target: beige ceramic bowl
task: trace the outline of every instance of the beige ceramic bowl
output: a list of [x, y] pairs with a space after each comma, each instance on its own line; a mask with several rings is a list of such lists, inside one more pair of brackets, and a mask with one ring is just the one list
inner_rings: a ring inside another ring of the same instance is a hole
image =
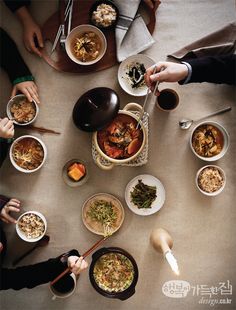
[[[196, 175], [195, 182], [198, 189], [201, 193], [207, 196], [216, 196], [222, 192], [225, 186], [226, 182], [226, 176], [223, 170], [223, 169], [218, 166], [214, 165], [207, 165], [199, 169]], [[223, 178], [223, 183], [221, 187], [217, 190], [213, 192], [208, 192], [203, 190], [199, 185], [199, 179], [200, 175], [205, 168], [213, 168], [218, 169]]]
[[[76, 63], [80, 65], [91, 65], [97, 63], [104, 55], [106, 51], [107, 47], [107, 42], [103, 32], [96, 27], [88, 24], [84, 24], [76, 27], [71, 31], [66, 40], [65, 44], [66, 52], [70, 59]], [[100, 38], [102, 46], [99, 54], [97, 58], [91, 61], [83, 62], [77, 59], [74, 55], [71, 49], [71, 44], [73, 40], [77, 37], [81, 35], [86, 32], [94, 32]]]
[[[141, 127], [143, 134], [143, 139], [142, 144], [138, 151], [133, 155], [128, 158], [122, 159], [115, 159], [110, 157], [103, 152], [100, 147], [97, 140], [97, 130], [93, 135], [93, 140], [95, 147], [99, 154], [99, 157], [98, 157], [96, 162], [99, 167], [105, 170], [109, 170], [113, 168], [115, 165], [119, 165], [125, 163], [126, 163], [136, 158], [142, 151], [146, 143], [146, 139], [147, 139], [146, 135], [146, 131], [141, 121], [140, 122]], [[135, 103], [128, 103], [123, 109], [118, 112], [119, 114], [123, 114], [128, 115], [135, 119], [137, 121], [139, 120], [138, 116], [130, 111], [139, 110], [137, 111], [141, 112], [142, 108], [139, 104]], [[105, 166], [102, 162], [102, 158], [103, 158], [110, 162], [110, 164]]]
[[[47, 222], [45, 217], [44, 216], [44, 215], [37, 211], [28, 211], [24, 213], [18, 218], [16, 225], [16, 231], [19, 237], [23, 240], [27, 242], [36, 242], [43, 238], [44, 234], [45, 235], [47, 228]], [[19, 223], [22, 217], [28, 214], [34, 214], [41, 218], [44, 224], [44, 231], [39, 237], [35, 238], [28, 238], [22, 231], [19, 227]]]
[[14, 123], [20, 126], [24, 126], [28, 125], [32, 123], [36, 120], [37, 116], [38, 116], [39, 108], [36, 102], [34, 101], [33, 100], [32, 105], [34, 105], [36, 112], [34, 117], [28, 122], [24, 123], [20, 123], [15, 120], [10, 110], [11, 107], [13, 103], [22, 101], [22, 100], [26, 99], [28, 102], [28, 100], [25, 95], [21, 94], [15, 96], [8, 102], [7, 106], [6, 111], [8, 118], [12, 120], [13, 122]]
[[[19, 171], [25, 173], [32, 173], [38, 171], [43, 165], [46, 159], [47, 155], [47, 150], [46, 146], [43, 142], [43, 141], [36, 137], [31, 135], [25, 135], [16, 139], [12, 144], [10, 148], [9, 154], [10, 158], [10, 160], [13, 166]], [[22, 140], [26, 138], [32, 138], [38, 141], [42, 147], [44, 152], [44, 157], [42, 163], [36, 168], [32, 170], [28, 170], [20, 167], [21, 166], [18, 166], [14, 159], [12, 154], [13, 152], [14, 147], [17, 142]]]
[[[226, 153], [228, 149], [229, 145], [229, 135], [226, 130], [223, 126], [216, 122], [210, 121], [205, 121], [200, 123], [196, 126], [194, 128], [192, 131], [190, 138], [190, 147], [193, 153], [199, 158], [205, 161], [211, 162], [214, 161], [218, 160], [223, 157]], [[193, 135], [196, 129], [203, 125], [212, 125], [215, 127], [222, 133], [224, 142], [223, 147], [220, 153], [214, 156], [210, 157], [204, 157], [199, 155], [194, 149], [192, 143]]]

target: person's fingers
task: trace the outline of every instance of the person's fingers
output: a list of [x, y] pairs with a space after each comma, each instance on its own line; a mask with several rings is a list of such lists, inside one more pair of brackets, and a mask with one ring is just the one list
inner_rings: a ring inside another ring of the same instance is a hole
[[13, 127], [14, 128], [13, 122], [11, 120], [7, 120], [9, 121], [4, 125], [6, 126], [4, 126], [6, 130], [9, 130]]
[[20, 212], [20, 209], [17, 207], [15, 207], [11, 205], [11, 206], [8, 207], [9, 211], [12, 212]]
[[8, 124], [9, 120], [7, 117], [3, 118], [1, 121], [1, 125], [4, 127]]
[[15, 85], [12, 90], [10, 98], [14, 97], [17, 93], [17, 90]]
[[17, 221], [7, 213], [5, 213], [4, 218], [7, 222], [8, 220], [8, 223], [16, 223]]
[[41, 48], [45, 47], [44, 46], [42, 34], [40, 28], [38, 28], [35, 32], [38, 43]]
[[15, 208], [16, 206], [17, 210], [20, 210], [20, 204], [19, 203], [14, 201], [10, 201], [9, 203], [8, 201], [8, 205], [9, 209], [11, 206]]
[[1, 253], [3, 249], [3, 245], [0, 241], [0, 253]]
[[24, 88], [21, 90], [24, 95], [25, 93], [25, 95], [30, 102], [32, 102], [32, 98], [28, 90], [28, 88]]
[[37, 92], [33, 86], [32, 85], [29, 91], [33, 99], [38, 103], [40, 103], [39, 97]]
[[6, 223], [9, 224], [9, 221], [4, 218], [1, 218], [1, 222], [2, 221]]
[[13, 198], [8, 202], [15, 202], [19, 204], [20, 205], [21, 204], [20, 200], [16, 199], [17, 198]]
[[88, 266], [88, 264], [84, 259], [81, 263], [80, 269], [82, 270], [87, 268]]
[[34, 39], [34, 35], [32, 35], [29, 40], [30, 47], [31, 51], [38, 55], [40, 58], [41, 56], [41, 54], [39, 50], [35, 45]]

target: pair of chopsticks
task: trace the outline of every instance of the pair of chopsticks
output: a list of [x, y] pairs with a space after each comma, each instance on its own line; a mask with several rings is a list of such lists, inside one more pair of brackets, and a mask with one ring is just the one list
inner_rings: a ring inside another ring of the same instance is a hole
[[57, 135], [62, 134], [60, 132], [52, 130], [53, 129], [49, 129], [42, 127], [37, 127], [33, 125], [30, 125], [24, 126], [24, 128], [21, 126], [16, 125], [17, 127], [29, 130], [36, 131], [40, 133], [46, 133], [55, 134]]
[[[147, 103], [150, 91], [148, 87], [147, 92], [147, 93], [145, 97], [144, 103], [142, 107], [142, 111], [140, 113], [136, 127], [137, 130], [140, 125], [140, 121], [142, 120], [145, 110], [145, 107]], [[157, 81], [153, 92], [152, 94], [151, 101], [156, 92], [160, 83], [160, 81]], [[152, 74], [154, 74], [152, 75], [156, 74], [157, 70], [157, 68], [155, 65], [154, 70]], [[162, 67], [160, 71], [160, 72], [164, 70], [164, 67]]]
[[[84, 258], [85, 258], [92, 252], [108, 238], [110, 236], [106, 236], [104, 237], [97, 242], [88, 250], [81, 256]], [[69, 267], [66, 269], [60, 274], [52, 281], [51, 282], [50, 284], [53, 285], [57, 282], [65, 275], [71, 271], [71, 270]]]

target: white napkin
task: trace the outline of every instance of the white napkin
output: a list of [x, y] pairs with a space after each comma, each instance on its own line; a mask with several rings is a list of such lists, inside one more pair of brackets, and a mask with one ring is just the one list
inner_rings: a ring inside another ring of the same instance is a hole
[[145, 23], [143, 19], [140, 15], [136, 15], [141, 0], [114, 0], [115, 5], [119, 8], [119, 19], [116, 28], [115, 32], [116, 40], [117, 58], [119, 62], [123, 61], [123, 60], [132, 55], [137, 54], [148, 48], [155, 42], [148, 30]]

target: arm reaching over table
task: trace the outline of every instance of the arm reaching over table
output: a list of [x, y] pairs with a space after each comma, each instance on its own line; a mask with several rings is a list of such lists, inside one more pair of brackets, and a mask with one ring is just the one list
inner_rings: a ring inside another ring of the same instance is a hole
[[[199, 58], [191, 59], [181, 63], [165, 62], [159, 62], [155, 65], [151, 67], [146, 70], [145, 81], [148, 87], [153, 91], [155, 85], [157, 81], [162, 82], [179, 82], [179, 84], [184, 84], [196, 82], [211, 82], [209, 83], [236, 85], [236, 55], [230, 55], [225, 55], [211, 56]], [[153, 74], [156, 65], [157, 73]]]
[[41, 30], [38, 24], [36, 23], [28, 10], [27, 6], [29, 5], [31, 1], [27, 0], [4, 0], [5, 3], [10, 10], [17, 15], [23, 27], [23, 41], [26, 48], [29, 52], [32, 52], [36, 54], [41, 57], [42, 55], [39, 49], [44, 47], [44, 44], [42, 35]]

